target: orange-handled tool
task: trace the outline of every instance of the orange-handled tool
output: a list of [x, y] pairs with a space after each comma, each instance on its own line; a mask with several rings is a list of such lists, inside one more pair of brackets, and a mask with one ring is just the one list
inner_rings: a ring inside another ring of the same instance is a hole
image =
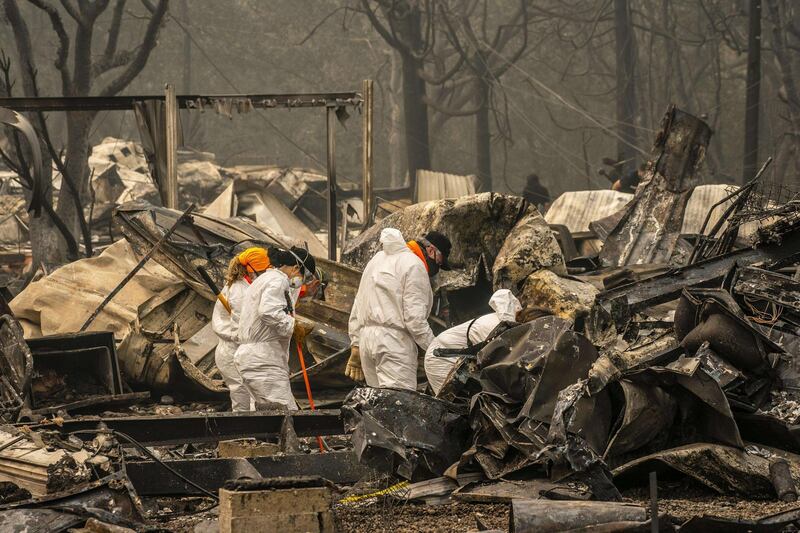
[[[297, 340], [296, 346], [301, 367], [304, 379], [307, 394], [309, 401], [310, 408], [313, 412], [315, 409], [315, 405], [313, 399], [309, 380], [306, 369], [301, 343]], [[322, 438], [318, 435], [317, 438], [318, 445], [321, 453], [325, 453], [325, 450]]]

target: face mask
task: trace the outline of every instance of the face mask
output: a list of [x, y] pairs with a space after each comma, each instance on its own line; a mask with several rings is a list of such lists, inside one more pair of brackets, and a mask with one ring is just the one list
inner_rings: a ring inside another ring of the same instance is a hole
[[428, 268], [428, 272], [430, 277], [435, 276], [439, 271], [439, 266], [435, 260], [426, 255], [425, 257]]
[[290, 286], [294, 289], [298, 289], [302, 286], [303, 282], [303, 278], [300, 276], [295, 276], [290, 279]]

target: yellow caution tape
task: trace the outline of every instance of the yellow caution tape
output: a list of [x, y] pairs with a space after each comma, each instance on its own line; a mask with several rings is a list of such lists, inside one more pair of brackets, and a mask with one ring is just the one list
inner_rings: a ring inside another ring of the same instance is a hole
[[339, 504], [346, 504], [393, 493], [405, 488], [409, 485], [409, 481], [402, 481], [390, 487], [368, 494], [348, 496], [338, 501]]

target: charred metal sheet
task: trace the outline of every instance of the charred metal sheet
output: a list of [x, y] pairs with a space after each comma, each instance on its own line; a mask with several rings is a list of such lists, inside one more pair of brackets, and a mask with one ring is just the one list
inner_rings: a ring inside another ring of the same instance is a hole
[[626, 207], [622, 216], [614, 225], [604, 243], [600, 256], [601, 262], [607, 266], [649, 263], [668, 263], [680, 235], [685, 209], [694, 187], [699, 184], [698, 168], [704, 160], [706, 149], [712, 133], [708, 125], [698, 118], [672, 107], [667, 112], [662, 122], [662, 128], [655, 139], [650, 162], [632, 200]]
[[788, 460], [795, 479], [800, 471], [799, 456], [769, 448], [748, 446], [746, 450], [715, 444], [699, 443], [661, 451], [636, 459], [613, 470], [615, 484], [622, 489], [639, 485], [649, 472], [657, 472], [659, 480], [675, 479], [676, 475], [689, 477], [722, 494], [733, 494], [762, 498], [767, 494], [774, 494], [769, 471], [770, 461], [780, 457]]
[[27, 141], [31, 154], [32, 177], [33, 185], [31, 193], [31, 202], [28, 208], [29, 212], [33, 212], [34, 217], [39, 217], [41, 214], [42, 205], [45, 188], [43, 172], [43, 160], [40, 145], [39, 138], [33, 126], [27, 118], [14, 110], [3, 107], [0, 107], [0, 123], [16, 130], [24, 136]]
[[[459, 468], [472, 464], [480, 467], [489, 479], [495, 479], [534, 464], [542, 466], [553, 463], [568, 464], [577, 446], [586, 451], [584, 456], [598, 458], [598, 452], [590, 451], [593, 447], [600, 451], [604, 448], [611, 419], [610, 407], [606, 393], [591, 398], [584, 396], [582, 383], [599, 354], [586, 338], [570, 329], [570, 322], [549, 315], [505, 331], [491, 341], [478, 353], [476, 375], [471, 379], [479, 385], [479, 392], [473, 396], [470, 405], [470, 424], [473, 430], [471, 448], [462, 455]], [[575, 470], [590, 470], [596, 462], [591, 460]]]
[[30, 427], [34, 429], [46, 429], [58, 431], [64, 434], [81, 430], [96, 430], [107, 428], [124, 433], [143, 444], [150, 445], [164, 445], [212, 442], [242, 438], [259, 438], [264, 439], [278, 436], [281, 431], [281, 426], [286, 416], [292, 417], [296, 433], [300, 437], [306, 437], [344, 434], [344, 428], [338, 410], [320, 410], [314, 411], [297, 411], [290, 414], [272, 411], [235, 413], [216, 413], [197, 415], [153, 416], [73, 419], [64, 421], [59, 425], [48, 423]]
[[396, 473], [402, 477], [414, 481], [442, 475], [457, 460], [464, 448], [467, 437], [466, 409], [415, 391], [395, 389], [357, 388], [349, 395], [341, 409], [346, 430], [352, 434], [352, 442], [359, 461], [381, 471]]
[[736, 412], [735, 417], [738, 427], [743, 439], [747, 441], [777, 448], [795, 453], [800, 453], [800, 425], [789, 424], [773, 416], [757, 413], [746, 413]]
[[[278, 245], [282, 243], [270, 236], [249, 219], [220, 219], [200, 214], [194, 214], [179, 223], [173, 234], [153, 255], [153, 259], [179, 278], [184, 280], [209, 300], [214, 301], [214, 296], [199, 274], [197, 267], [202, 265], [218, 284], [223, 280], [227, 264], [237, 245], [241, 248], [257, 245]], [[180, 212], [138, 201], [123, 204], [115, 210], [114, 221], [138, 256], [142, 256], [182, 217]]]
[[[292, 476], [310, 472], [338, 484], [353, 484], [368, 476], [375, 474], [373, 470], [359, 463], [355, 454], [351, 451], [337, 451], [320, 454], [302, 454], [273, 456], [269, 457], [214, 459], [197, 459], [166, 461], [169, 466], [206, 489], [215, 492], [224, 485], [226, 481], [243, 477], [256, 478], [272, 478]], [[198, 489], [186, 483], [157, 463], [150, 461], [128, 462], [126, 466], [127, 474], [139, 494], [145, 496], [178, 495], [190, 495], [201, 494]]]
[[767, 244], [761, 247], [738, 250], [725, 255], [672, 270], [654, 277], [601, 292], [596, 299], [608, 308], [614, 300], [624, 299], [632, 314], [656, 305], [677, 299], [684, 287], [709, 286], [719, 283], [722, 279], [735, 265], [744, 266], [760, 263], [773, 264], [792, 263], [800, 260], [800, 228], [792, 227], [788, 233], [784, 234], [781, 242]]
[[[124, 360], [126, 374], [141, 377], [138, 381], [152, 388], [164, 389], [176, 386], [190, 387], [194, 393], [210, 396], [226, 392], [222, 380], [213, 380], [209, 371], [199, 368], [182, 353], [168, 345], [152, 343], [154, 337], [170, 338], [172, 323], [179, 324], [182, 338], [192, 337], [209, 321], [214, 298], [196, 268], [203, 266], [221, 287], [230, 257], [247, 246], [292, 245], [282, 239], [245, 218], [222, 219], [203, 214], [193, 214], [190, 222], [182, 222], [171, 238], [156, 251], [153, 259], [184, 281], [195, 291], [194, 298], [183, 295], [174, 295], [175, 299], [185, 300], [170, 306], [174, 316], [158, 315], [142, 319], [141, 326], [148, 335], [135, 332], [123, 341], [120, 349], [131, 355]], [[297, 309], [299, 315], [328, 328], [346, 332], [351, 307], [360, 279], [360, 270], [318, 257], [317, 263], [325, 286], [316, 299], [302, 300]], [[131, 202], [118, 208], [115, 218], [127, 240], [139, 254], [149, 249], [180, 216], [179, 212], [139, 202]], [[317, 361], [339, 350], [319, 354], [309, 350]], [[331, 378], [323, 368], [318, 368], [319, 379]], [[293, 356], [290, 361], [295, 364], [297, 357]], [[327, 367], [339, 367], [333, 363]]]

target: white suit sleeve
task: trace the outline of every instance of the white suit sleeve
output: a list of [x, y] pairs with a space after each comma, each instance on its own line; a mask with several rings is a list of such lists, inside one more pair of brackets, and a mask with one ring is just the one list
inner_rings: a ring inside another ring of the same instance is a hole
[[358, 346], [359, 344], [361, 330], [363, 326], [359, 316], [359, 295], [357, 293], [353, 303], [348, 323], [348, 330], [351, 346]]
[[420, 268], [411, 268], [404, 277], [403, 284], [403, 291], [402, 312], [406, 331], [410, 333], [417, 345], [426, 351], [435, 337], [427, 321], [431, 310], [433, 297], [430, 282], [427, 274], [420, 264]]
[[348, 332], [350, 339], [351, 346], [359, 346], [360, 334], [364, 325], [360, 315], [360, 310], [362, 305], [361, 300], [365, 297], [364, 295], [366, 290], [365, 286], [365, 281], [371, 277], [372, 267], [372, 260], [366, 266], [363, 272], [360, 280], [358, 289], [354, 298], [353, 304], [349, 318], [348, 325]]
[[[236, 336], [237, 332], [233, 324], [231, 316], [218, 299], [214, 306], [212, 314], [212, 329], [219, 338], [225, 341], [232, 342], [236, 342]], [[229, 291], [227, 287], [222, 290], [222, 294], [227, 297]]]
[[279, 285], [269, 285], [262, 293], [259, 301], [258, 310], [259, 321], [264, 325], [274, 330], [279, 336], [284, 337], [288, 336], [293, 332], [295, 320], [291, 315], [286, 312], [287, 303], [283, 288]]

